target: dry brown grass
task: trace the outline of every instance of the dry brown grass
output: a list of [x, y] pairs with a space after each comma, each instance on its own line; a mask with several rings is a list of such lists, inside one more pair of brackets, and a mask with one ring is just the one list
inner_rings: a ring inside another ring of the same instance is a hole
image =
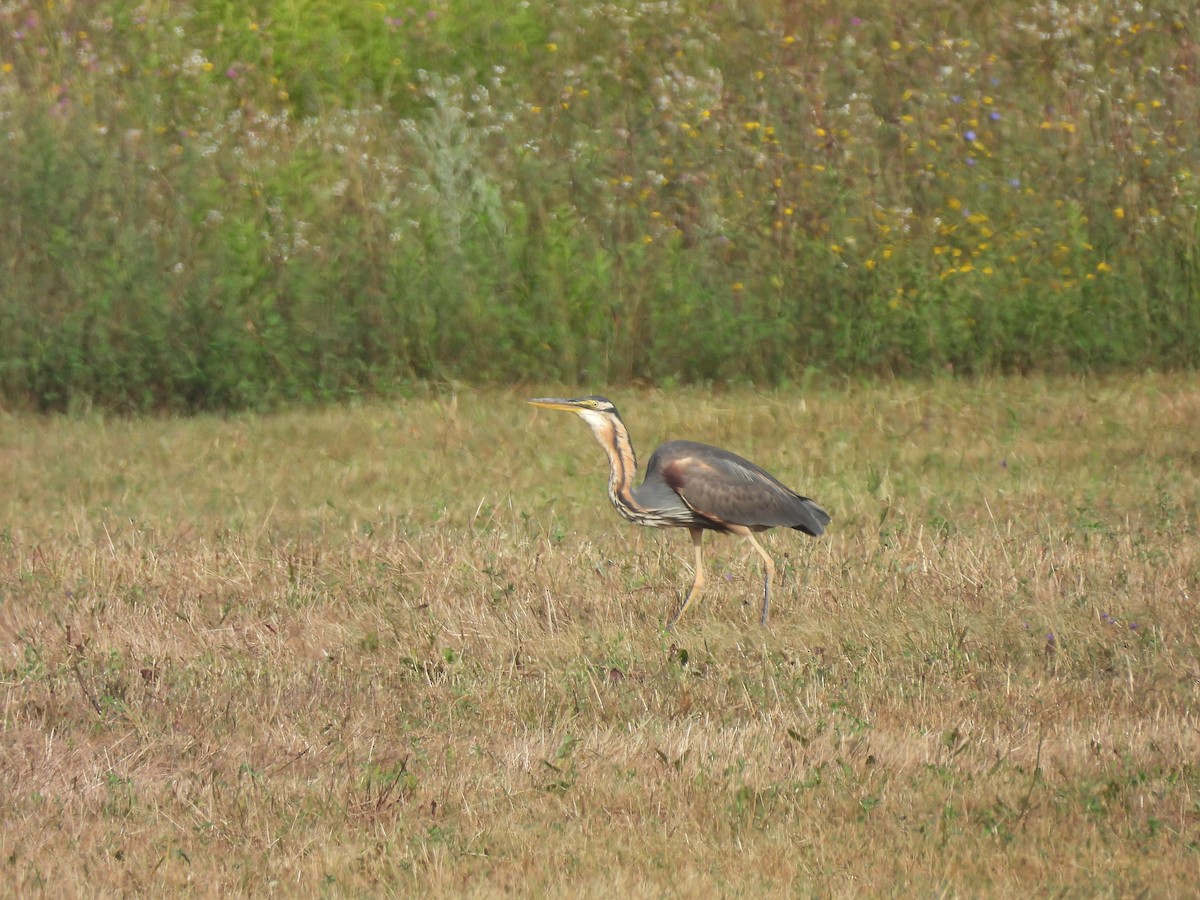
[[673, 635], [660, 627], [689, 581], [687, 537], [628, 527], [605, 504], [603, 457], [579, 422], [524, 407], [521, 392], [433, 396], [363, 409], [191, 421], [7, 418], [0, 428], [0, 643], [5, 881], [18, 893], [217, 893], [707, 895], [715, 893], [1187, 895], [1200, 872], [1200, 648], [1194, 602], [1199, 593], [1200, 389], [1192, 376], [1118, 380], [904, 384], [772, 393], [640, 393], [615, 396], [644, 455], [667, 436], [701, 437], [750, 456], [825, 504], [836, 518], [825, 540], [775, 532], [765, 539], [781, 571], [770, 630], [756, 625], [759, 569], [738, 541], [710, 540], [711, 591]]

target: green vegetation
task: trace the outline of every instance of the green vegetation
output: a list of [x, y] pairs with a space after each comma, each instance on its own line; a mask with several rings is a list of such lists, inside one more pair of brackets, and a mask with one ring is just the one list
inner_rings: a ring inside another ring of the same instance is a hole
[[251, 407], [383, 392], [420, 380], [787, 383], [813, 371], [883, 373], [983, 372], [1193, 366], [1200, 362], [1200, 21], [1192, 2], [917, 3], [898, 16], [892, 3], [514, 3], [438, 2], [412, 7], [316, 0], [137, 4], [9, 3], [0, 14], [0, 255], [7, 261], [0, 301], [0, 396], [8, 406], [39, 409], [192, 410]]
[[1200, 477], [1195, 435], [1200, 393], [1191, 375], [1098, 380], [965, 379], [850, 390], [629, 393], [617, 398], [643, 454], [666, 437], [705, 437], [752, 457], [826, 505], [836, 518], [821, 541], [780, 530], [763, 537], [780, 570], [770, 629], [757, 626], [760, 563], [739, 540], [709, 539], [709, 592], [674, 634], [660, 631], [689, 582], [687, 534], [633, 528], [607, 506], [603, 457], [581, 423], [535, 411], [505, 392], [422, 395], [397, 405], [199, 417], [9, 416], [0, 430], [0, 859], [12, 895], [102, 895], [563, 896], [1190, 896], [1200, 851], [1200, 619]]

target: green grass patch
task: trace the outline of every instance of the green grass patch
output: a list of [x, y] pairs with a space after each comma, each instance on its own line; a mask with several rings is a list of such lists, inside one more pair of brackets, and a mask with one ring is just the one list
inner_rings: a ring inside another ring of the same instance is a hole
[[189, 411], [267, 407], [391, 392], [415, 381], [511, 382], [532, 379], [602, 382], [795, 384], [809, 373], [1048, 372], [1193, 367], [1200, 358], [1199, 24], [1189, 4], [1171, 2], [1133, 11], [1118, 3], [994, 4], [956, 9], [921, 2], [899, 18], [890, 4], [695, 4], [353, 4], [307, 1], [257, 4], [12, 4], [0, 14], [0, 97], [6, 112], [0, 150], [0, 250], [9, 262], [0, 303], [0, 398], [14, 407]]

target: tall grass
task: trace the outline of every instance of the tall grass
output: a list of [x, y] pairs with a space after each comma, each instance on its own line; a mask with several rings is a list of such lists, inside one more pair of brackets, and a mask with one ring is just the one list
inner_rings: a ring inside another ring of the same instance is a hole
[[95, 403], [126, 410], [231, 408], [386, 391], [416, 379], [785, 382], [812, 372], [927, 372], [1194, 366], [1200, 359], [1200, 159], [1200, 24], [1192, 5], [1075, 2], [911, 5], [810, 3], [434, 4], [415, 8], [308, 1], [258, 4], [10, 4], [0, 12], [0, 249], [7, 264], [0, 300], [0, 395], [7, 404], [52, 409]]

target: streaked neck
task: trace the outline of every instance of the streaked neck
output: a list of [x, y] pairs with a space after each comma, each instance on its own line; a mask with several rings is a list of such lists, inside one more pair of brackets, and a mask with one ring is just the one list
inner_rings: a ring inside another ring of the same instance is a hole
[[637, 474], [637, 460], [628, 432], [621, 420], [608, 417], [587, 420], [597, 440], [605, 450], [610, 462], [608, 492], [611, 503], [624, 518], [634, 522], [639, 522], [644, 511], [633, 497], [633, 488]]

